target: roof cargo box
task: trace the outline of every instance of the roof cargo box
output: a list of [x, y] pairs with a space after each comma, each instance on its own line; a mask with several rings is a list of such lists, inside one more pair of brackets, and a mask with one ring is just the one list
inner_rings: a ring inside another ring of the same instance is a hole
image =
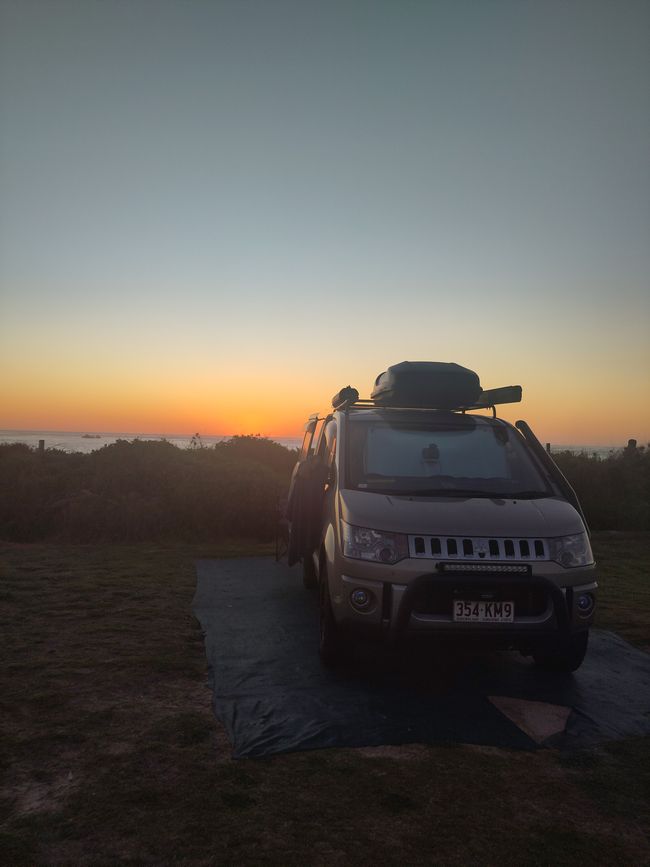
[[411, 407], [427, 407], [441, 409], [451, 409], [468, 407], [476, 403], [482, 391], [478, 375], [474, 372], [455, 363], [431, 362], [410, 362], [406, 361], [390, 367], [377, 377], [371, 396], [376, 404]]

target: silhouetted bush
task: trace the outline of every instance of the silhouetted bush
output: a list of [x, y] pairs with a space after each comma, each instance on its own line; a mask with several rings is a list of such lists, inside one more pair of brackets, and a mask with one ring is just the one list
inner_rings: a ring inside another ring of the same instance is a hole
[[285, 495], [296, 452], [258, 437], [236, 437], [215, 447], [182, 449], [164, 441], [120, 441], [88, 454], [68, 453], [51, 449], [42, 454], [22, 444], [0, 445], [0, 538], [15, 541], [54, 539], [79, 542], [107, 541], [206, 540], [239, 536], [265, 541], [273, 538], [277, 524], [279, 499]]
[[591, 529], [596, 530], [650, 530], [650, 449], [641, 448], [630, 452], [626, 451], [614, 453], [605, 458], [583, 453], [566, 452], [553, 453], [553, 458], [576, 491]]

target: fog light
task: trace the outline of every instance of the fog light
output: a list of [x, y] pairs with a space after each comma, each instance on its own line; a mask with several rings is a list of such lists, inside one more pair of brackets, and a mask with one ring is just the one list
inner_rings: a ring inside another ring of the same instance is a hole
[[354, 607], [360, 610], [366, 609], [370, 602], [370, 595], [365, 589], [356, 589], [351, 592], [350, 597], [352, 603]]
[[593, 595], [588, 593], [586, 594], [582, 594], [578, 597], [577, 604], [579, 612], [581, 616], [588, 616], [593, 610], [595, 602]]

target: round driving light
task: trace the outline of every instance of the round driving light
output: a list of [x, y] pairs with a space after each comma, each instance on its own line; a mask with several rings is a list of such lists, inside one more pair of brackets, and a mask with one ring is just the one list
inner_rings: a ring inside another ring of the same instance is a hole
[[367, 607], [369, 603], [370, 599], [369, 593], [362, 589], [356, 589], [352, 591], [350, 598], [353, 605], [357, 608], [362, 609]]
[[566, 551], [561, 554], [560, 561], [563, 566], [568, 567], [572, 565], [574, 559], [572, 553]]
[[379, 552], [379, 556], [380, 560], [387, 563], [393, 561], [394, 557], [394, 553], [392, 549], [385, 547]]
[[594, 606], [594, 597], [590, 594], [581, 594], [578, 598], [577, 603], [580, 614], [584, 616], [590, 614]]

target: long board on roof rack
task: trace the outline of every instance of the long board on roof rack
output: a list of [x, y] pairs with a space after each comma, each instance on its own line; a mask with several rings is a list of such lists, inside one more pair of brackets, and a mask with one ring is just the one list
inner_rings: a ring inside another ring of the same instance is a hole
[[478, 409], [492, 407], [501, 404], [521, 402], [522, 397], [522, 388], [518, 385], [512, 385], [499, 388], [486, 390], [481, 393], [475, 404], [467, 409], [473, 408]]
[[429, 407], [437, 409], [449, 410], [476, 405], [482, 393], [479, 377], [476, 373], [455, 363], [433, 362], [405, 362], [391, 366], [377, 377], [371, 397], [377, 405], [412, 407]]

